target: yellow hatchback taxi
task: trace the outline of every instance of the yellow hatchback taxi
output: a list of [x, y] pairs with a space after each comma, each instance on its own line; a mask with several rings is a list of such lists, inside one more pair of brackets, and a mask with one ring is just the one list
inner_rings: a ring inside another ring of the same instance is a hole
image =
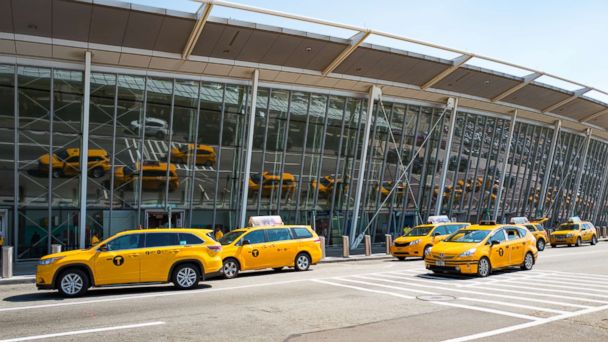
[[550, 242], [552, 247], [556, 247], [558, 245], [566, 245], [579, 247], [583, 242], [587, 242], [593, 245], [597, 244], [597, 233], [595, 227], [591, 222], [583, 221], [578, 217], [572, 217], [567, 222], [562, 224], [554, 231], [550, 234]]
[[270, 268], [280, 270], [284, 267], [292, 267], [297, 271], [306, 271], [310, 266], [318, 263], [322, 256], [320, 239], [310, 226], [296, 225], [284, 225], [280, 217], [276, 216], [268, 217], [251, 217], [250, 222], [251, 227], [234, 230], [224, 235], [220, 240], [222, 247], [223, 273], [225, 278], [235, 278], [240, 271], [265, 269]]
[[36, 282], [37, 289], [56, 289], [65, 297], [75, 297], [84, 295], [90, 287], [124, 284], [172, 282], [177, 289], [192, 289], [198, 286], [199, 280], [222, 273], [221, 245], [210, 237], [211, 229], [152, 229], [150, 230], [132, 230], [119, 233], [88, 249], [69, 251], [47, 255], [41, 258], [37, 267]]
[[465, 223], [451, 222], [447, 216], [430, 216], [428, 219], [428, 224], [417, 226], [402, 236], [395, 239], [394, 243], [390, 248], [391, 255], [400, 260], [405, 260], [406, 257], [420, 257], [424, 258], [428, 253], [433, 245], [441, 241], [451, 234], [469, 225], [469, 223]]
[[548, 241], [549, 241], [547, 233], [542, 226], [542, 224], [537, 221], [530, 222], [526, 217], [512, 217], [509, 223], [522, 225], [528, 229], [536, 239], [536, 246], [539, 251], [543, 251], [545, 248]]
[[523, 226], [499, 224], [489, 221], [461, 229], [433, 247], [425, 260], [426, 268], [434, 272], [452, 272], [466, 274], [476, 274], [481, 277], [487, 277], [493, 270], [516, 266], [524, 270], [531, 270], [537, 258], [538, 253], [533, 235]]

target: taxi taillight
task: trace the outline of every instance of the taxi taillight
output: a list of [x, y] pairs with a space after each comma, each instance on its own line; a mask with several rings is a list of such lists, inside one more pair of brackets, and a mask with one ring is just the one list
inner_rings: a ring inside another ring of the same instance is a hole
[[319, 238], [318, 238], [314, 240], [315, 243], [319, 243], [320, 244], [321, 243], [321, 239]]
[[215, 252], [221, 252], [222, 246], [220, 245], [208, 245], [207, 248], [212, 251]]

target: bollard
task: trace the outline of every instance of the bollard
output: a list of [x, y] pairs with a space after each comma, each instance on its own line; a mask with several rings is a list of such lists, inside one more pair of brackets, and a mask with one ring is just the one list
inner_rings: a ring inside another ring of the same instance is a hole
[[62, 245], [58, 244], [52, 244], [51, 247], [51, 252], [52, 254], [59, 253], [62, 251]]
[[604, 238], [606, 238], [608, 235], [608, 229], [605, 225], [601, 230], [602, 230], [601, 236]]
[[2, 277], [5, 278], [11, 278], [13, 275], [13, 247], [11, 246], [4, 246], [2, 249]]
[[350, 253], [349, 237], [347, 236], [342, 236], [343, 250], [343, 257], [345, 258], [349, 257]]
[[390, 248], [392, 244], [392, 235], [390, 234], [385, 234], [386, 252], [386, 254], [391, 254]]
[[320, 240], [321, 254], [322, 254], [321, 259], [324, 259], [326, 257], [326, 253], [325, 238], [324, 236], [320, 236], [319, 239]]
[[365, 246], [365, 256], [370, 256], [371, 254], [371, 239], [370, 235], [366, 235], [364, 236]]

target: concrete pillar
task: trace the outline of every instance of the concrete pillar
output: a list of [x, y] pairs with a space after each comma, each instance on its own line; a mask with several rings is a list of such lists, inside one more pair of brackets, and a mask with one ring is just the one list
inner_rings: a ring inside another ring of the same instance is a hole
[[326, 256], [326, 255], [325, 237], [321, 236], [319, 237], [321, 250], [322, 256], [321, 260], [322, 258], [323, 260]]
[[366, 256], [370, 256], [371, 254], [371, 239], [370, 235], [366, 235], [364, 236], [365, 246], [365, 254]]
[[2, 249], [2, 277], [5, 278], [11, 278], [13, 275], [13, 247], [11, 246], [4, 246]]
[[342, 256], [346, 258], [350, 256], [350, 253], [349, 236], [342, 236], [343, 251]]
[[390, 248], [392, 244], [392, 235], [390, 234], [386, 234], [385, 236], [386, 250], [386, 254], [391, 254], [390, 249]]
[[62, 245], [58, 244], [52, 244], [51, 247], [51, 253], [60, 253], [62, 250]]

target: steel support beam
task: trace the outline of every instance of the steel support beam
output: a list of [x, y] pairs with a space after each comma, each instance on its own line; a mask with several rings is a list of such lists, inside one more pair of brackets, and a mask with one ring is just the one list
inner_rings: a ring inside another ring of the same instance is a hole
[[586, 117], [581, 119], [580, 122], [585, 123], [589, 121], [604, 115], [608, 114], [608, 109], [604, 109], [600, 111], [590, 115]]
[[79, 248], [84, 250], [85, 246], [86, 223], [87, 207], [87, 196], [88, 168], [85, 166], [88, 165], [89, 136], [90, 102], [90, 89], [91, 67], [91, 52], [86, 50], [85, 55], [84, 84], [83, 107], [82, 127], [81, 125], [82, 137], [80, 155], [80, 199], [79, 232]]
[[448, 107], [450, 107], [450, 103], [451, 101], [452, 113], [449, 125], [448, 138], [446, 148], [446, 153], [442, 169], [440, 184], [439, 188], [439, 192], [437, 196], [436, 204], [435, 215], [440, 215], [443, 200], [443, 196], [445, 185], [449, 164], [450, 153], [453, 139], [454, 132], [456, 124], [456, 120], [458, 107], [458, 98], [449, 98], [448, 101]]
[[452, 60], [452, 66], [441, 72], [425, 83], [421, 87], [421, 89], [425, 90], [440, 82], [440, 81], [454, 72], [473, 57], [473, 55], [462, 55]]
[[502, 93], [495, 97], [490, 100], [493, 102], [497, 102], [518, 91], [526, 86], [543, 75], [544, 74], [540, 73], [536, 72], [523, 77], [523, 82], [513, 87], [508, 89]]
[[601, 207], [603, 204], [604, 197], [607, 181], [608, 183], [608, 165], [605, 165], [605, 167], [600, 188], [600, 190], [598, 193], [598, 197], [595, 204], [592, 215], [593, 215], [593, 223], [597, 222], [599, 215]]
[[350, 40], [350, 45], [341, 52], [322, 72], [322, 75], [325, 76], [332, 72], [347, 58], [358, 48], [371, 33], [372, 32], [368, 30], [360, 32], [353, 36]]
[[501, 171], [501, 177], [500, 175], [499, 185], [494, 207], [493, 219], [495, 222], [498, 218], [498, 215], [505, 181], [506, 173], [507, 166], [510, 154], [512, 143], [514, 133], [517, 119], [518, 112], [517, 109], [514, 112], [510, 125], [509, 134], [507, 142], [507, 147], [504, 158], [503, 167]]
[[250, 175], [252, 152], [253, 140], [255, 125], [256, 106], [259, 77], [259, 70], [255, 69], [252, 76], [252, 96], [247, 134], [247, 140], [245, 160], [245, 169], [243, 177], [243, 186], [241, 204], [240, 212], [239, 227], [245, 227], [247, 210], [248, 192], [248, 183]]
[[561, 128], [561, 121], [556, 119], [554, 126], [554, 130], [552, 140], [552, 145], [551, 145], [544, 174], [543, 181], [539, 198], [540, 204], [540, 208], [539, 208], [544, 216], [544, 210], [546, 199], [546, 194], [552, 170], [553, 162], [554, 157], [558, 139]]
[[580, 185], [581, 183], [586, 161], [591, 139], [592, 131], [591, 129], [587, 129], [586, 136], [585, 144], [582, 157], [578, 167], [576, 177], [575, 184], [573, 190], [573, 199], [571, 205], [570, 211], [570, 216], [575, 216], [576, 205], [578, 198]]
[[576, 90], [573, 95], [565, 99], [542, 110], [543, 113], [547, 113], [550, 112], [567, 104], [578, 98], [584, 94], [592, 90], [591, 88], [586, 87]]
[[213, 6], [212, 2], [202, 5], [197, 13], [197, 20], [192, 30], [184, 48], [182, 54], [182, 59], [187, 60], [192, 52], [209, 17]]
[[[351, 221], [350, 236], [350, 240], [351, 248], [356, 245], [356, 234], [360, 208], [362, 190], [363, 188], [368, 147], [369, 147], [369, 141], [372, 122], [373, 110], [374, 103], [381, 95], [381, 89], [374, 85], [369, 89], [366, 123], [362, 144], [358, 178], [356, 188], [353, 211], [353, 217]], [[357, 142], [355, 142], [355, 152], [357, 149]]]

